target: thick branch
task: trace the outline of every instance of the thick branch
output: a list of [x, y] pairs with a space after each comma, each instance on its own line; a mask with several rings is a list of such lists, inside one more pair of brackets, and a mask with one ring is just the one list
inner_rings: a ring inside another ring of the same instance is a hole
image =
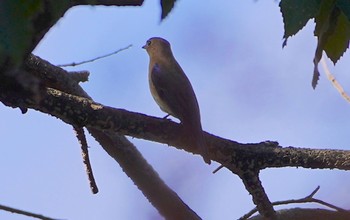
[[271, 203], [266, 194], [259, 178], [259, 171], [249, 170], [239, 173], [239, 175], [243, 182], [248, 192], [252, 195], [254, 204], [255, 204], [257, 209], [261, 215], [271, 220], [276, 218], [275, 212]]
[[[75, 96], [53, 89], [47, 89], [46, 93], [42, 94], [42, 100], [39, 104], [29, 100], [23, 100], [27, 107], [55, 116], [70, 124], [81, 126], [92, 127], [101, 130], [107, 130], [135, 137], [167, 144], [194, 153], [200, 153], [195, 149], [191, 148], [186, 138], [181, 138], [187, 136], [183, 133], [181, 125], [168, 120], [153, 117], [120, 109], [113, 108], [96, 103], [88, 99]], [[242, 144], [206, 133], [204, 134], [208, 144], [211, 159], [223, 164], [232, 171], [236, 173], [249, 167], [253, 169], [263, 169], [269, 167], [284, 167], [325, 168], [346, 170], [350, 170], [350, 151], [342, 150], [330, 150], [286, 147], [288, 148], [274, 147], [265, 142], [253, 144]]]
[[[215, 160], [236, 173], [249, 167], [252, 169], [263, 169], [269, 167], [285, 167], [324, 168], [346, 170], [350, 170], [350, 151], [340, 150], [317, 149], [289, 147], [283, 148], [274, 142], [264, 142], [252, 144], [243, 144], [225, 139], [206, 133], [206, 139], [209, 146], [211, 159]], [[80, 121], [91, 126], [96, 126], [102, 129], [107, 129], [120, 132], [127, 135], [140, 138], [167, 144], [195, 153], [195, 149], [186, 148], [186, 140], [178, 137], [183, 136], [179, 125], [170, 121], [135, 113], [120, 109], [114, 109], [100, 105], [101, 109], [97, 111], [93, 110], [90, 105], [84, 105], [84, 114], [86, 114]], [[46, 86], [70, 93], [90, 98], [71, 78], [67, 72], [35, 56], [30, 56], [26, 63], [26, 70], [44, 81]], [[71, 106], [66, 106], [78, 110], [70, 116], [57, 112], [57, 116], [66, 121], [82, 116], [79, 105], [73, 108], [75, 101], [71, 100]], [[62, 106], [64, 100], [56, 100]], [[102, 124], [108, 124], [107, 127]]]
[[133, 144], [128, 141], [123, 135], [117, 135], [113, 132], [103, 132], [93, 128], [88, 128], [89, 131], [101, 145], [111, 157], [118, 161], [123, 170], [134, 182], [154, 207], [156, 207], [163, 216], [170, 220], [186, 219], [191, 220], [196, 220], [201, 218], [193, 211], [179, 198], [177, 194], [168, 187], [161, 179], [151, 166], [147, 162]]

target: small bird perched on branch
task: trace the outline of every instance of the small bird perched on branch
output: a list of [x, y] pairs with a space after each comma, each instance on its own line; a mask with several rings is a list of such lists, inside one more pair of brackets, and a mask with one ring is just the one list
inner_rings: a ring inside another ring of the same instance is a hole
[[191, 142], [200, 152], [205, 162], [209, 164], [211, 163], [209, 156], [208, 149], [203, 134], [200, 118], [199, 106], [194, 92], [190, 82], [182, 69], [172, 54], [170, 43], [165, 39], [157, 37], [154, 37], [149, 39], [143, 47], [147, 52], [150, 58], [149, 69], [149, 82], [151, 93], [154, 99], [163, 111], [179, 119], [185, 130], [185, 133], [189, 135]]

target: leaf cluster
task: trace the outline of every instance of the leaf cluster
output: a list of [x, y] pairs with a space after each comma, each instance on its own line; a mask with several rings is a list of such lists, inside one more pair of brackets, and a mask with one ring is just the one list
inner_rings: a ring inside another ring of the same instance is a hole
[[282, 0], [280, 3], [280, 8], [282, 13], [284, 24], [284, 41], [283, 46], [286, 46], [288, 38], [296, 34], [306, 25], [309, 20], [314, 19], [316, 26], [315, 24], [314, 34], [318, 40], [314, 58], [314, 70], [312, 84], [313, 88], [316, 87], [319, 77], [318, 64], [322, 56], [323, 50], [335, 65], [348, 48], [350, 36], [350, 4], [349, 0]]

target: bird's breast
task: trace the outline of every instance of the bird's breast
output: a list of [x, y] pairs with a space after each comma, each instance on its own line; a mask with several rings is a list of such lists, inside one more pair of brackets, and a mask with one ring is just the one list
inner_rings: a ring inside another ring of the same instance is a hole
[[161, 109], [163, 111], [169, 114], [174, 116], [174, 114], [169, 106], [166, 102], [161, 96], [165, 94], [159, 94], [158, 92], [159, 88], [157, 89], [156, 90], [156, 86], [152, 80], [152, 75], [151, 77], [152, 71], [150, 70], [148, 78], [149, 78], [149, 85], [151, 93], [154, 99]]

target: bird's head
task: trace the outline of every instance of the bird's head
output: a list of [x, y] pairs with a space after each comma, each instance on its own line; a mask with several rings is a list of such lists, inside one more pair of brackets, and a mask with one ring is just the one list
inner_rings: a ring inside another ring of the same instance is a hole
[[159, 55], [162, 56], [171, 54], [172, 55], [170, 43], [166, 40], [162, 38], [158, 37], [151, 37], [142, 48], [146, 50], [150, 57], [157, 56]]

